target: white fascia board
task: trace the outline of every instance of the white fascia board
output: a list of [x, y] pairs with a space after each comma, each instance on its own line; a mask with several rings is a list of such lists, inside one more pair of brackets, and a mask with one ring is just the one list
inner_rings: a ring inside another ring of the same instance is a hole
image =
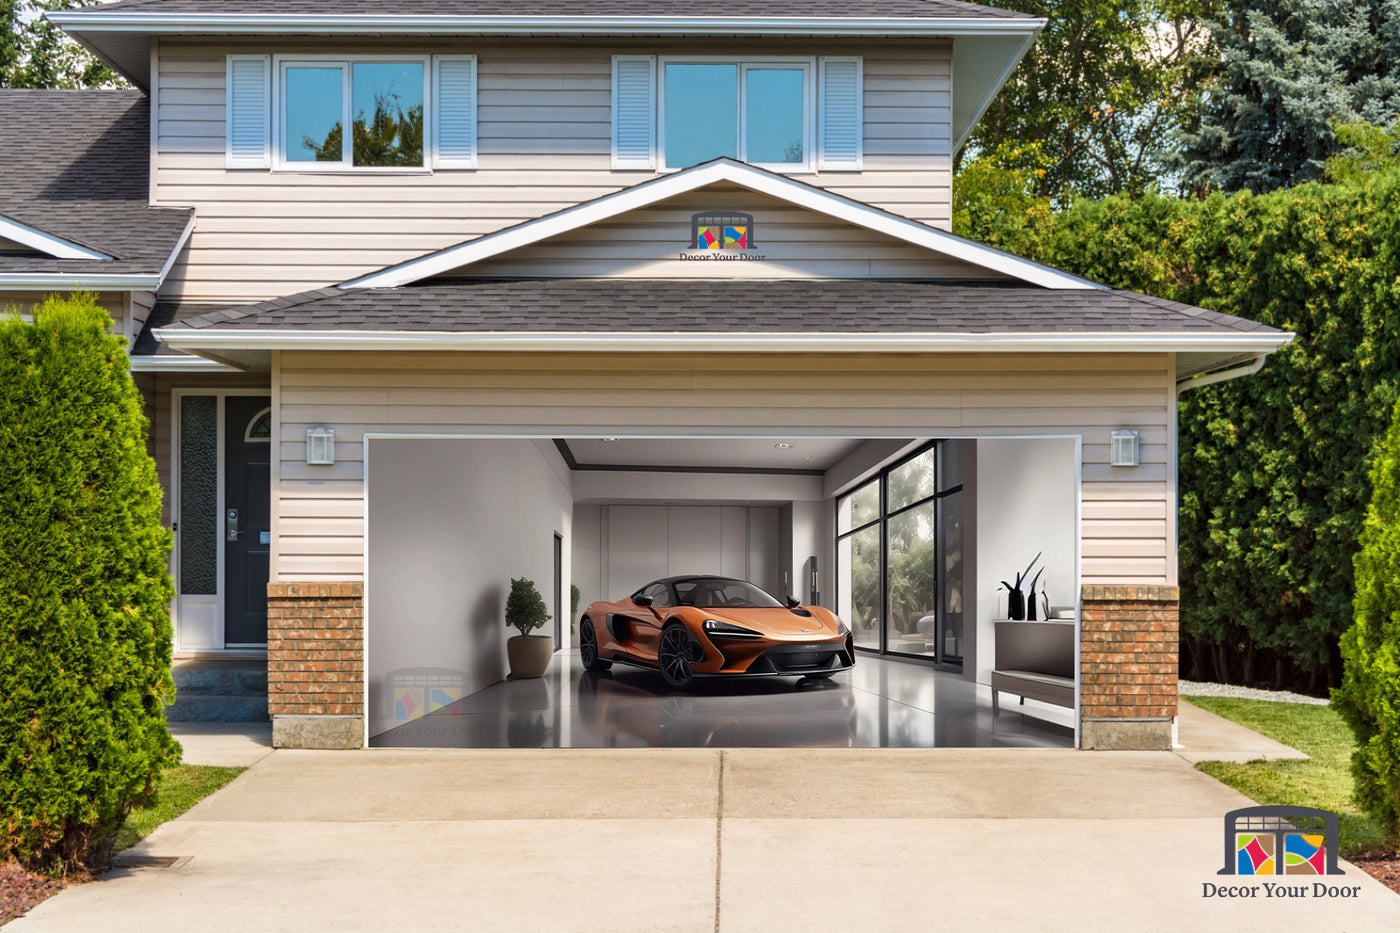
[[598, 352], [864, 352], [1131, 353], [1196, 352], [1270, 353], [1292, 341], [1294, 334], [1202, 334], [1198, 332], [1137, 334], [1110, 333], [994, 333], [978, 334], [914, 333], [726, 333], [472, 332], [295, 331], [158, 328], [154, 336], [172, 348], [196, 353], [235, 350], [318, 350]]
[[0, 216], [0, 237], [13, 241], [57, 259], [74, 259], [111, 261], [113, 257], [39, 230], [7, 217]]
[[964, 35], [1003, 35], [1040, 31], [1046, 19], [993, 17], [984, 18], [806, 17], [547, 16], [421, 16], [369, 15], [181, 13], [104, 12], [99, 8], [46, 14], [49, 21], [65, 31], [241, 35], [569, 35], [573, 36], [672, 35], [741, 35], [942, 37]]
[[1032, 284], [1055, 289], [1101, 289], [1105, 286], [838, 195], [734, 160], [721, 159], [669, 174], [560, 211], [340, 284], [342, 288], [397, 287], [437, 275], [629, 212], [719, 182], [728, 182]]
[[1037, 40], [1041, 31], [1039, 27], [1033, 32], [1028, 33], [990, 85], [983, 98], [976, 104], [965, 126], [957, 128], [957, 135], [952, 149], [955, 154], [962, 148], [980, 120], [1009, 79], [1012, 73]]
[[137, 356], [129, 358], [129, 371], [143, 373], [227, 372], [239, 372], [240, 370], [203, 357], [191, 356]]
[[195, 221], [193, 212], [188, 222], [158, 274], [157, 289], [163, 284], [181, 252], [191, 237]]
[[160, 280], [156, 275], [140, 274], [32, 273], [0, 273], [0, 291], [25, 289], [32, 290], [58, 289], [63, 290], [125, 291], [154, 290], [160, 286]]

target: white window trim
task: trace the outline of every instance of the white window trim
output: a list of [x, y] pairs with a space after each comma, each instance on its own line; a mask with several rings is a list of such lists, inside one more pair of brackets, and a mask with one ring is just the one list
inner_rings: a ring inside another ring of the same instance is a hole
[[691, 166], [671, 166], [667, 164], [665, 148], [666, 132], [666, 72], [668, 64], [735, 64], [738, 69], [738, 161], [746, 161], [746, 103], [745, 96], [747, 72], [752, 69], [802, 67], [804, 73], [803, 86], [803, 133], [804, 161], [800, 163], [748, 163], [773, 172], [787, 174], [813, 174], [816, 166], [817, 102], [817, 58], [813, 56], [716, 56], [668, 55], [658, 57], [656, 85], [657, 118], [655, 148], [658, 172], [665, 173], [680, 171]]
[[[328, 54], [274, 55], [272, 74], [272, 124], [273, 172], [350, 174], [429, 174], [434, 160], [433, 143], [429, 130], [433, 108], [432, 96], [433, 74], [432, 56], [425, 54], [388, 55], [382, 54], [332, 55]], [[286, 70], [290, 67], [315, 67], [338, 66], [342, 71], [342, 127], [346, 131], [342, 138], [349, 144], [352, 121], [352, 64], [373, 62], [420, 63], [423, 69], [424, 140], [424, 163], [420, 166], [355, 166], [347, 161], [339, 163], [290, 161], [286, 158], [285, 100]]]
[[[432, 169], [452, 170], [459, 169], [476, 169], [479, 150], [478, 122], [479, 76], [477, 56], [473, 54], [432, 55], [431, 76], [432, 104], [425, 96], [425, 158]], [[445, 62], [469, 62], [471, 73], [470, 121], [472, 130], [472, 147], [470, 156], [465, 158], [442, 156], [438, 149], [438, 139], [440, 112], [435, 103], [440, 95], [440, 65]]]

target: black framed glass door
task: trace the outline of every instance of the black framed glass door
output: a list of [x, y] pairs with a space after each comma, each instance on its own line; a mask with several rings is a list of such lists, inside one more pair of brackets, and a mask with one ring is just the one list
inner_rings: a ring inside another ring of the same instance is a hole
[[837, 500], [837, 555], [838, 613], [850, 623], [857, 649], [917, 657], [956, 667], [962, 665], [963, 519], [961, 444], [969, 442], [940, 441], [928, 445], [881, 471], [878, 475]]

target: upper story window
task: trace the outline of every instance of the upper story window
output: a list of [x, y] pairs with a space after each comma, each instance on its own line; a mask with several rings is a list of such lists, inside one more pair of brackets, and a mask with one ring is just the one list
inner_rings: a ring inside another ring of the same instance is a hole
[[814, 116], [813, 61], [762, 62], [666, 60], [661, 63], [662, 165], [667, 168], [682, 168], [725, 155], [754, 164], [788, 170], [810, 169]]
[[862, 62], [859, 57], [773, 58], [752, 59], [676, 56], [617, 55], [613, 57], [613, 169], [675, 170], [720, 157], [730, 157], [777, 171], [859, 171], [862, 166]]
[[227, 167], [303, 171], [398, 172], [476, 167], [476, 58], [468, 55], [318, 56], [229, 55], [227, 79]]
[[278, 89], [277, 154], [281, 163], [298, 167], [383, 168], [425, 168], [425, 103], [428, 98], [428, 67], [426, 59], [408, 60], [341, 61], [280, 61]]

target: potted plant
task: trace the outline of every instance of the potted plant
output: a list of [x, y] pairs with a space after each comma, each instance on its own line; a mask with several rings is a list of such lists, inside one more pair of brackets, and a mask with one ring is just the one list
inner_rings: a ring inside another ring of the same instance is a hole
[[530, 635], [532, 630], [542, 627], [551, 617], [544, 601], [534, 582], [524, 577], [511, 580], [511, 587], [505, 606], [506, 626], [516, 628], [521, 634], [508, 638], [507, 649], [511, 679], [538, 678], [544, 675], [552, 658], [553, 650], [553, 638], [547, 635]]

